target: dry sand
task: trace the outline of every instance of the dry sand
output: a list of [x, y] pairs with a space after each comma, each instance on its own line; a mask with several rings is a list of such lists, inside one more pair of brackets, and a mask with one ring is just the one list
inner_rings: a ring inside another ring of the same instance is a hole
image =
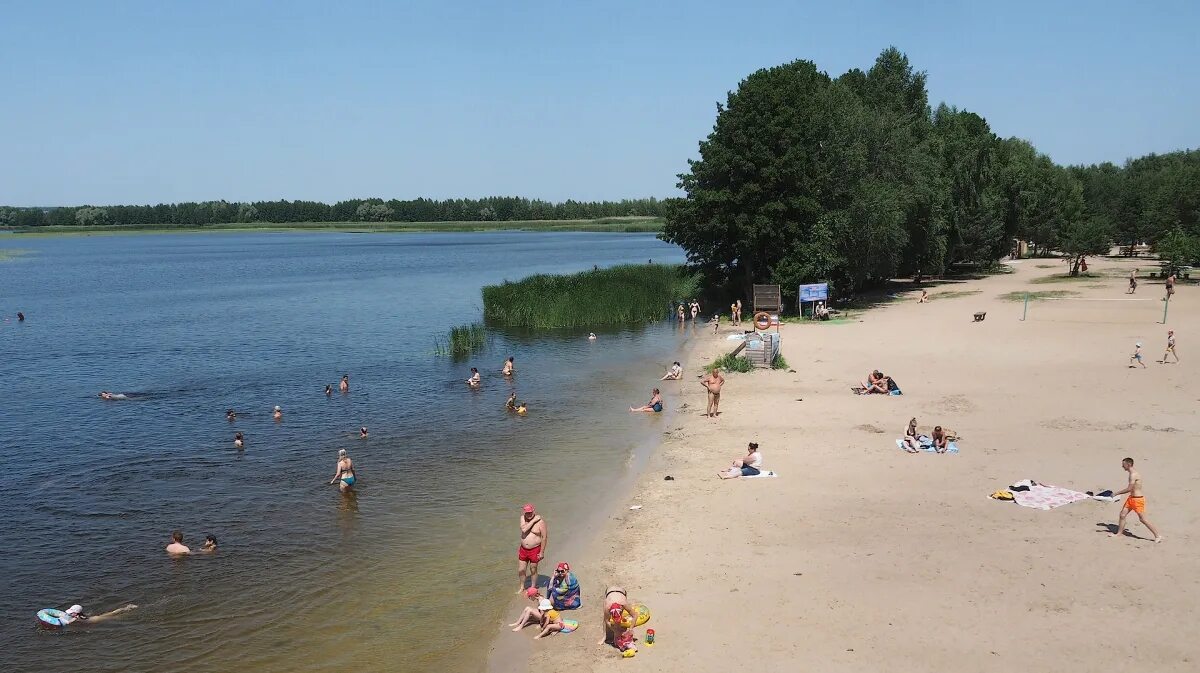
[[[1100, 279], [1031, 285], [1032, 278], [1063, 273], [1063, 263], [1030, 260], [1015, 263], [1016, 273], [929, 287], [933, 302], [917, 305], [914, 294], [845, 323], [784, 325], [783, 353], [793, 370], [729, 374], [719, 419], [707, 420], [698, 375], [703, 364], [730, 347], [728, 325], [690, 352], [684, 381], [662, 385], [668, 404], [679, 410], [672, 431], [600, 537], [572, 564], [585, 590], [580, 632], [535, 642], [529, 668], [540, 673], [642, 669], [662, 672], [791, 671], [1042, 671], [1060, 669], [1154, 672], [1200, 670], [1200, 645], [1193, 634], [1192, 610], [1200, 604], [1196, 493], [1200, 471], [1196, 387], [1184, 385], [1200, 356], [1200, 316], [1191, 304], [1198, 291], [1182, 286], [1172, 302], [1169, 325], [1160, 325], [1162, 285], [1143, 280], [1136, 296], [1147, 302], [1038, 302], [1021, 322], [1022, 304], [998, 298], [1010, 291], [1071, 290], [1083, 297], [1125, 299], [1127, 260], [1096, 260], [1090, 271]], [[1166, 538], [1156, 545], [1142, 526], [1132, 523], [1134, 537], [1112, 538], [1121, 505], [1087, 500], [1046, 512], [991, 500], [985, 496], [1022, 478], [1083, 490], [1125, 487], [1120, 460], [1133, 456], [1145, 480], [1147, 514]], [[601, 591], [613, 582], [650, 607], [658, 642], [629, 661], [596, 642], [601, 638]], [[893, 444], [912, 415], [927, 429], [937, 422], [962, 434], [960, 455], [905, 454]], [[776, 479], [718, 481], [714, 474], [743, 453], [747, 441], [757, 441]], [[905, 392], [901, 397], [854, 396], [849, 388], [874, 367], [893, 376]], [[1183, 364], [1159, 365], [1168, 326], [1176, 330]], [[1142, 340], [1148, 369], [1128, 369], [1128, 354]], [[972, 323], [974, 311], [987, 311], [986, 322]]]

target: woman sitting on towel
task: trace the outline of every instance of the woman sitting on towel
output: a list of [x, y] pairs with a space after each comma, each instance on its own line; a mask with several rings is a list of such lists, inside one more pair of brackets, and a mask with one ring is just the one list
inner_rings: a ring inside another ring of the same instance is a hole
[[578, 609], [581, 605], [581, 595], [579, 583], [567, 562], [561, 562], [557, 566], [553, 576], [549, 583], [547, 594], [556, 610]]
[[730, 468], [717, 474], [720, 479], [730, 479], [745, 476], [753, 476], [761, 473], [762, 458], [761, 454], [758, 450], [759, 444], [752, 442], [748, 444], [747, 455], [741, 459], [734, 460]]
[[942, 426], [939, 425], [934, 428], [932, 435], [932, 439], [934, 448], [937, 453], [946, 453], [949, 443], [949, 438], [943, 430]]
[[920, 437], [917, 432], [917, 421], [914, 416], [909, 422], [905, 430], [903, 441], [903, 447], [906, 452], [913, 453], [918, 453], [921, 449]]

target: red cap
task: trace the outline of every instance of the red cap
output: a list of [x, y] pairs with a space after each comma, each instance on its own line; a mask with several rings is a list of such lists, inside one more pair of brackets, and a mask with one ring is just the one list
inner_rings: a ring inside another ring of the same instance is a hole
[[539, 595], [536, 587], [530, 587], [526, 590], [525, 595], [530, 598], [535, 597]]
[[523, 511], [526, 513], [532, 513], [536, 510], [534, 510], [534, 506], [531, 504], [525, 504], [523, 507]]
[[562, 570], [569, 571], [570, 567], [568, 563], [564, 562], [561, 562], [557, 565], [556, 570]]

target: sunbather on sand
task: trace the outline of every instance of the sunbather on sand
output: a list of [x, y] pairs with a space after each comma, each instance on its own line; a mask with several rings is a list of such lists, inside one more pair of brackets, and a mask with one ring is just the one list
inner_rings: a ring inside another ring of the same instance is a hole
[[758, 443], [750, 442], [747, 448], [747, 455], [740, 459], [735, 459], [730, 468], [722, 472], [719, 472], [717, 476], [721, 479], [730, 479], [745, 476], [751, 476], [761, 474], [762, 458], [761, 454], [758, 450]]
[[915, 417], [911, 419], [906, 427], [903, 439], [903, 447], [906, 452], [912, 453], [916, 453], [921, 450], [921, 446], [919, 436], [917, 432], [917, 421]]
[[870, 394], [875, 393], [884, 394], [888, 394], [888, 377], [878, 370], [874, 370], [868, 376], [865, 382], [861, 383], [862, 394]]
[[932, 438], [934, 448], [937, 453], [946, 453], [949, 445], [949, 438], [943, 430], [942, 426], [939, 425], [934, 428], [931, 438]]

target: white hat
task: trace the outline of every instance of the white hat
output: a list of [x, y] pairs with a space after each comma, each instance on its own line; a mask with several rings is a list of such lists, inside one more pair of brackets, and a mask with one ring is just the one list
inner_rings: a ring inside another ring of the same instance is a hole
[[539, 602], [538, 609], [544, 611], [554, 609], [549, 599], [543, 598]]
[[1136, 345], [1136, 347], [1142, 347], [1142, 343], [1141, 342], [1137, 342]]
[[278, 405], [277, 404], [274, 408], [275, 411], [281, 411], [281, 407]]
[[83, 612], [83, 609], [81, 605], [75, 604], [68, 608], [65, 612], [71, 615], [77, 615]]

